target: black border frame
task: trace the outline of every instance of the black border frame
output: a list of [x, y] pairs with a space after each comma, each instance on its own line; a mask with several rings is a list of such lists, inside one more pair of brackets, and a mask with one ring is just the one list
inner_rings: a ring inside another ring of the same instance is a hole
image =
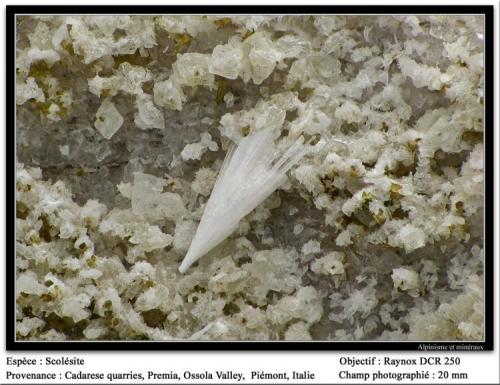
[[[185, 351], [228, 350], [253, 351], [257, 350], [346, 351], [425, 351], [422, 346], [428, 347], [427, 353], [446, 352], [493, 351], [494, 311], [494, 153], [494, 78], [493, 74], [494, 62], [494, 5], [346, 5], [271, 5], [267, 6], [231, 5], [216, 5], [212, 6], [198, 5], [178, 6], [134, 5], [130, 6], [116, 5], [63, 6], [55, 5], [7, 5], [6, 10], [6, 198], [6, 277], [6, 351], [83, 351], [110, 350]], [[485, 337], [484, 342], [453, 341], [449, 342], [399, 342], [365, 341], [354, 342], [324, 341], [298, 342], [272, 341], [167, 341], [163, 342], [149, 341], [15, 341], [15, 318], [12, 313], [15, 308], [15, 275], [8, 273], [15, 271], [15, 205], [8, 204], [15, 201], [15, 100], [12, 96], [15, 89], [15, 55], [15, 15], [30, 14], [204, 14], [283, 14], [447, 14], [479, 14], [485, 16], [484, 52], [485, 74], [484, 110], [485, 152], [484, 158], [485, 170], [484, 189], [485, 193], [484, 230], [484, 262], [489, 268], [484, 269]], [[458, 349], [465, 344], [469, 349]]]

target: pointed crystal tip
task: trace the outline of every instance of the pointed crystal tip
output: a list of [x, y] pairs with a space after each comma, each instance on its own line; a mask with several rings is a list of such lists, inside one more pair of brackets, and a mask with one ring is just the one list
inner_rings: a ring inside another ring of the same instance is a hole
[[180, 265], [178, 269], [178, 271], [182, 274], [184, 274], [189, 267], [189, 266], [186, 260], [184, 259]]
[[190, 266], [194, 263], [196, 259], [193, 259], [191, 249], [186, 255], [182, 261], [178, 269], [178, 271], [182, 274], [184, 274]]
[[302, 135], [283, 153], [278, 151], [273, 138], [274, 134], [273, 130], [263, 130], [254, 132], [243, 138], [236, 148], [231, 149], [227, 154], [202, 216], [200, 223], [186, 255], [179, 268], [179, 272], [183, 273], [195, 262], [210, 251], [233, 233], [241, 219], [247, 215], [259, 205], [286, 180], [286, 172], [301, 159], [307, 151]]

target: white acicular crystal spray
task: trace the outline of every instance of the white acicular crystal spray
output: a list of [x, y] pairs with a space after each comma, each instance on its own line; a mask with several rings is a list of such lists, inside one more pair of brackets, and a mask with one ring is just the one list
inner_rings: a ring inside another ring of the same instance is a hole
[[252, 211], [280, 186], [286, 181], [286, 172], [303, 157], [307, 150], [304, 144], [304, 139], [301, 135], [283, 154], [276, 147], [274, 141], [274, 131], [269, 129], [252, 133], [242, 139], [238, 146], [232, 148], [226, 156], [196, 232], [189, 249], [179, 268], [180, 273], [184, 273], [191, 265], [229, 236], [236, 228], [240, 220]]

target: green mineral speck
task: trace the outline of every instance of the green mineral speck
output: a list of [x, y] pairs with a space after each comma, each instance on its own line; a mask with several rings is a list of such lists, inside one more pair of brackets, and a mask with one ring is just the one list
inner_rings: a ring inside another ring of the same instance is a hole
[[158, 327], [162, 325], [166, 318], [166, 314], [164, 314], [161, 310], [157, 309], [150, 309], [152, 310], [145, 311], [141, 313], [142, 316], [145, 323], [150, 327]]
[[24, 203], [20, 201], [16, 201], [16, 217], [22, 219], [26, 219], [29, 214], [30, 210], [29, 209]]
[[224, 97], [227, 92], [226, 85], [226, 80], [223, 78], [219, 78], [217, 81], [217, 85], [216, 104], [219, 105], [224, 101]]
[[236, 304], [232, 302], [228, 303], [224, 306], [223, 311], [224, 315], [228, 316], [236, 314], [239, 312], [240, 312], [240, 307]]
[[42, 221], [42, 225], [39, 231], [39, 233], [42, 239], [46, 242], [51, 242], [52, 238], [51, 231], [52, 227], [49, 221], [49, 219], [48, 215], [44, 214], [43, 213], [40, 217], [41, 221]]
[[463, 140], [472, 144], [475, 144], [482, 143], [483, 139], [483, 132], [479, 131], [465, 130], [462, 135], [462, 140]]
[[390, 199], [394, 199], [393, 200], [398, 198], [402, 195], [400, 194], [401, 186], [401, 185], [395, 183], [391, 183], [390, 190], [389, 188], [390, 195]]
[[87, 261], [87, 266], [91, 268], [95, 268], [96, 267], [97, 257], [96, 255], [92, 255]]

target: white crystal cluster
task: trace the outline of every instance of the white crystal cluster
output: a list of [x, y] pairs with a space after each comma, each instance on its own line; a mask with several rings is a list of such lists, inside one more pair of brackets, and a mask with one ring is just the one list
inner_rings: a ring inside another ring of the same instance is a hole
[[184, 273], [190, 266], [232, 234], [241, 220], [258, 206], [286, 181], [286, 172], [297, 163], [307, 151], [303, 145], [303, 137], [301, 137], [286, 150], [283, 155], [276, 154], [273, 132], [269, 128], [257, 132], [253, 132], [243, 139], [236, 148], [232, 148], [226, 157], [220, 171], [210, 197], [206, 204], [199, 226], [186, 255], [179, 268], [180, 272]]
[[[483, 19], [478, 16], [229, 16], [19, 16], [17, 21], [16, 130], [16, 254], [17, 338], [32, 340], [427, 340], [479, 340], [483, 338]], [[181, 274], [178, 266], [189, 252], [192, 265]], [[279, 174], [262, 165], [278, 165]]]

